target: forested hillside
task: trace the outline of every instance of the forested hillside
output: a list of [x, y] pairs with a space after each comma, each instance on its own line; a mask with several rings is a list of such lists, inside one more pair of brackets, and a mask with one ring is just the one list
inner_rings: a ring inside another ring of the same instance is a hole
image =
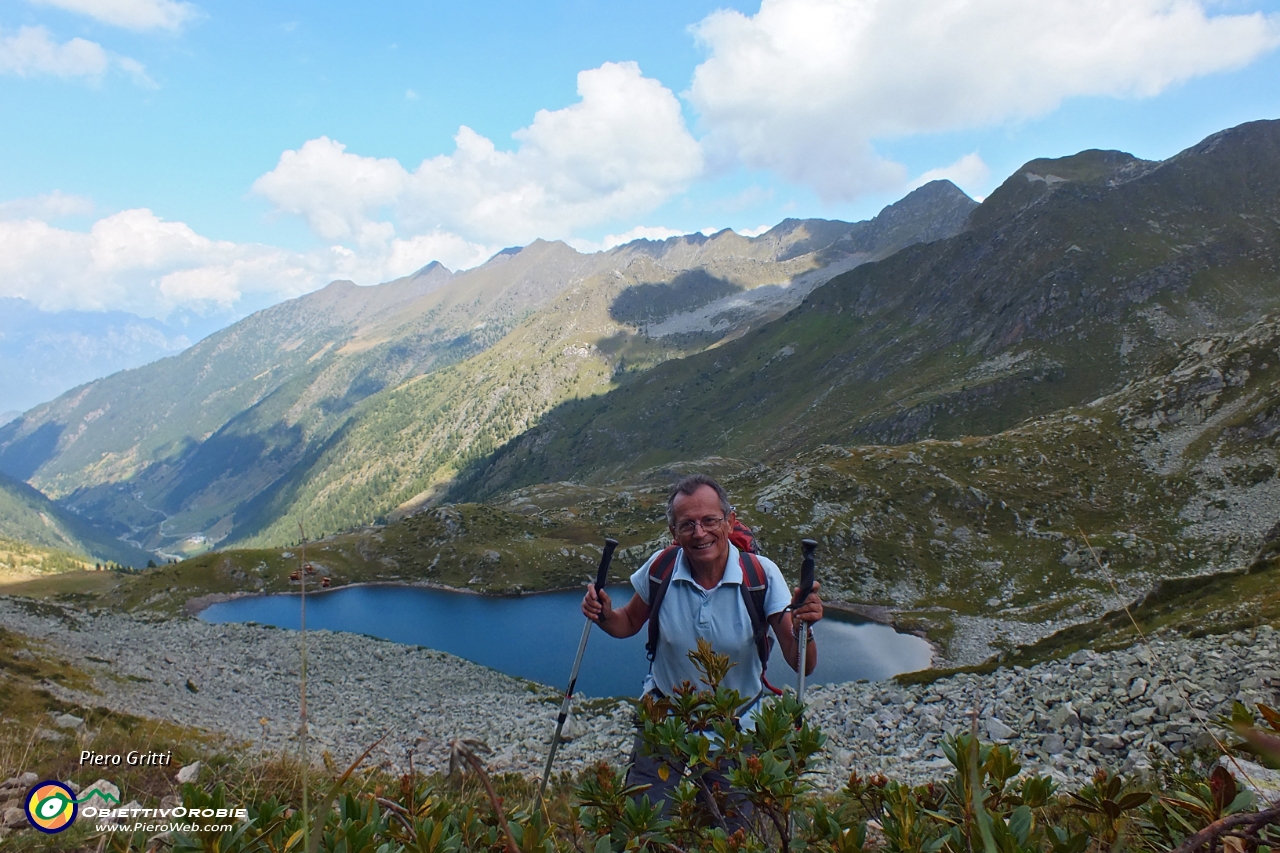
[[14, 545], [6, 551], [15, 567], [22, 561], [31, 562], [21, 544], [54, 551], [82, 559], [108, 561], [137, 568], [145, 566], [151, 555], [80, 518], [62, 508], [28, 485], [0, 475], [0, 539], [11, 540]]

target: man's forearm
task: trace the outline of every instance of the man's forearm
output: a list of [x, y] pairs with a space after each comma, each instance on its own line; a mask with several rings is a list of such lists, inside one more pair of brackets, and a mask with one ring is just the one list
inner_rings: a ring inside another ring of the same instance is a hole
[[[812, 634], [810, 633], [807, 640], [806, 647], [805, 676], [812, 675], [817, 665], [818, 659], [818, 651], [817, 646]], [[799, 672], [799, 640], [797, 636], [795, 647], [795, 660], [792, 664], [793, 670]], [[808, 630], [808, 626], [805, 626], [805, 630]]]
[[644, 620], [641, 620], [639, 625], [635, 624], [635, 620], [628, 607], [612, 610], [605, 613], [597, 624], [606, 633], [616, 638], [628, 638], [637, 633]]
[[618, 627], [620, 622], [625, 625], [627, 621], [621, 610], [611, 610], [601, 615], [603, 616], [597, 623], [602, 630], [611, 636], [620, 638], [627, 635], [621, 633]]
[[[774, 627], [783, 653], [784, 659], [793, 671], [799, 671], [799, 646], [798, 637], [795, 631], [795, 626], [802, 623], [797, 620], [793, 620], [790, 613], [786, 613]], [[810, 632], [806, 650], [806, 676], [811, 675], [817, 664], [817, 647], [813, 637]]]

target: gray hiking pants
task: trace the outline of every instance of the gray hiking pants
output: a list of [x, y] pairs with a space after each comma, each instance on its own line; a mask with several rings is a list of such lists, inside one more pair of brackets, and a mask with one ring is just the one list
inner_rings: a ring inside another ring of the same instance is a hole
[[[642, 754], [642, 738], [637, 734], [633, 743], [632, 758], [626, 779], [626, 785], [650, 785], [648, 789], [637, 796], [648, 795], [650, 801], [661, 806], [663, 817], [668, 816], [670, 792], [683, 780], [682, 768], [672, 767], [665, 781], [660, 776], [659, 769], [664, 763], [663, 759], [657, 756]], [[750, 823], [754, 810], [750, 802], [742, 794], [730, 793], [726, 805], [729, 812], [725, 817], [727, 831], [731, 834], [740, 828], [744, 828]], [[725, 772], [712, 772], [702, 777], [709, 786], [718, 786], [720, 790], [729, 791], [730, 785]], [[714, 825], [713, 813], [707, 806], [705, 793], [701, 793], [698, 799], [708, 814], [708, 821]]]

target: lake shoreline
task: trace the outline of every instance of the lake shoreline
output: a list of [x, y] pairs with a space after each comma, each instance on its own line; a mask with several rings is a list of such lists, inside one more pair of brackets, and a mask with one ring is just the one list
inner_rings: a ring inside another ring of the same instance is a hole
[[[918, 624], [902, 625], [898, 613], [888, 606], [835, 599], [822, 602], [827, 610], [865, 622], [887, 626], [899, 634], [914, 636], [928, 643], [930, 650], [929, 668], [956, 667], [981, 663], [987, 656], [984, 642], [977, 644], [976, 653], [972, 651], [960, 657], [951, 654], [931, 638], [925, 628]], [[485, 591], [456, 586], [426, 579], [394, 579], [357, 581], [327, 588], [319, 587], [319, 578], [327, 572], [323, 564], [312, 560], [316, 568], [313, 587], [309, 582], [307, 594], [316, 596], [356, 587], [394, 587], [426, 589], [490, 599], [515, 599], [584, 590], [590, 581], [577, 584], [525, 590]], [[199, 618], [201, 613], [211, 606], [240, 598], [262, 596], [301, 596], [301, 591], [299, 583], [290, 589], [280, 591], [248, 590], [205, 594], [185, 599], [179, 610], [185, 616]], [[622, 578], [609, 585], [629, 586], [627, 578]]]
[[[307, 595], [305, 619], [308, 628], [354, 633], [455, 654], [505, 673], [557, 685], [569, 670], [584, 621], [579, 608], [581, 591], [576, 589], [532, 596], [464, 596], [419, 585], [378, 583], [345, 586], [343, 595]], [[815, 683], [878, 679], [931, 667], [936, 650], [924, 639], [834, 608], [813, 629], [827, 664]], [[644, 658], [642, 633], [622, 640], [597, 639], [581, 673], [580, 688], [596, 695], [626, 694], [643, 681], [648, 668]], [[254, 623], [292, 629], [301, 627], [300, 594], [291, 593], [237, 597], [209, 605], [196, 618], [213, 623]], [[533, 637], [545, 651], [533, 655], [525, 650]], [[775, 648], [769, 669], [786, 666]], [[630, 587], [616, 584], [609, 591], [619, 599]], [[724, 591], [737, 601], [737, 589], [728, 586]]]
[[[947, 733], [968, 730], [976, 718], [984, 739], [1009, 743], [1028, 770], [1048, 773], [1061, 782], [1083, 783], [1101, 763], [1129, 774], [1147, 772], [1153, 758], [1168, 760], [1180, 749], [1202, 744], [1208, 732], [1196, 721], [1229, 711], [1231, 700], [1274, 702], [1280, 690], [1280, 633], [1266, 625], [1254, 631], [1192, 639], [1152, 638], [1159, 665], [1143, 646], [1103, 653], [1081, 650], [1066, 660], [939, 679], [929, 684], [904, 686], [888, 681], [818, 685], [809, 694], [810, 719], [828, 735], [829, 746], [813, 780], [822, 789], [837, 790], [854, 770], [864, 776], [877, 772], [912, 782], [936, 781], [949, 771], [939, 741]], [[37, 640], [93, 677], [93, 692], [75, 692], [47, 680], [42, 686], [71, 707], [99, 707], [189, 725], [225, 735], [237, 749], [275, 754], [296, 748], [300, 632], [257, 625], [138, 616], [0, 596], [0, 626]], [[447, 769], [450, 738], [479, 738], [495, 750], [486, 763], [491, 771], [537, 775], [544, 761], [561, 694], [556, 688], [512, 677], [448, 654], [353, 634], [308, 630], [308, 722], [317, 754], [328, 749], [339, 763], [350, 760], [382, 735], [388, 736], [372, 760], [403, 771], [407, 751], [416, 750], [414, 765], [428, 772]], [[631, 705], [620, 699], [599, 701], [580, 696], [556, 769], [578, 771], [601, 759], [619, 766], [628, 759], [633, 734]], [[1161, 675], [1166, 668], [1178, 673], [1176, 684]]]

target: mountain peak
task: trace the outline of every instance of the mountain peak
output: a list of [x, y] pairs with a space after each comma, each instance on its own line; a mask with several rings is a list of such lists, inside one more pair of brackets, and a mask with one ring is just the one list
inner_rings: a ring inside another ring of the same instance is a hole
[[1049, 194], [1067, 184], [1100, 187], [1111, 186], [1122, 183], [1147, 172], [1159, 163], [1140, 159], [1123, 151], [1091, 149], [1061, 158], [1040, 158], [1029, 161], [1011, 175], [973, 212], [968, 224], [969, 229], [989, 225], [998, 219], [1019, 213]]
[[410, 278], [415, 279], [435, 275], [439, 275], [452, 276], [454, 272], [437, 261], [433, 260], [412, 274]]

